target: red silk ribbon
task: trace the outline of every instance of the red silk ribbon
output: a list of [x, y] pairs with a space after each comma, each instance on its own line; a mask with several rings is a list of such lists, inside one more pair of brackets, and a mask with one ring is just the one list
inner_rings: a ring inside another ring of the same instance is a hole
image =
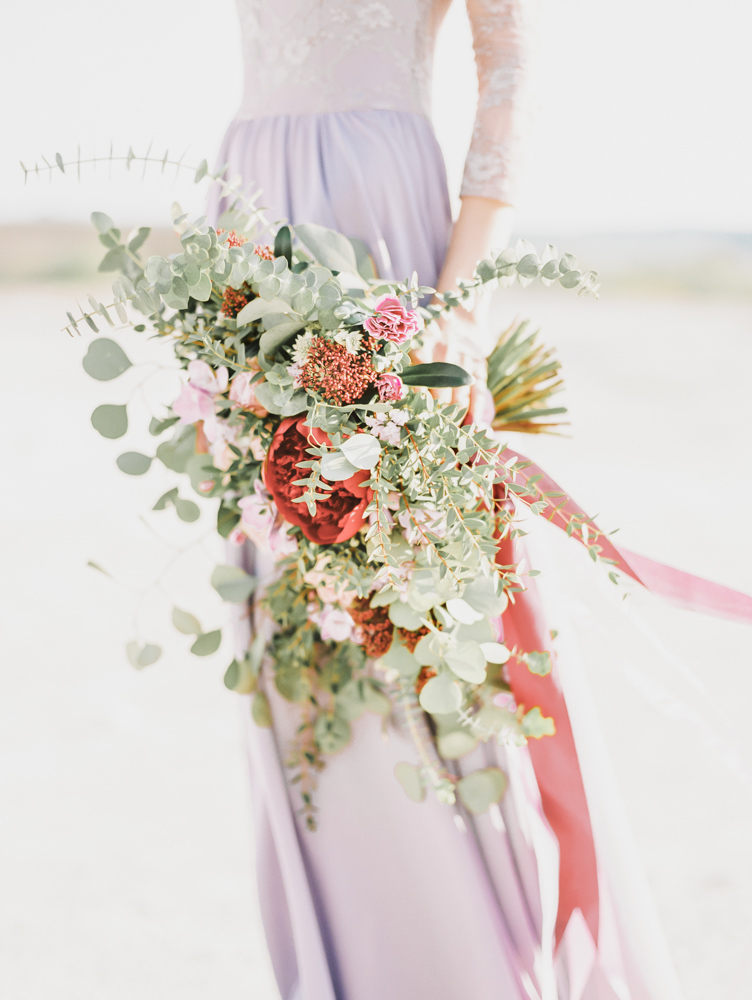
[[[565, 698], [558, 682], [556, 668], [544, 678], [531, 673], [520, 659], [509, 660], [509, 680], [516, 702], [528, 710], [538, 705], [543, 715], [555, 719], [556, 735], [529, 741], [529, 752], [538, 782], [544, 813], [558, 840], [560, 852], [559, 899], [555, 938], [558, 947], [574, 909], [580, 909], [597, 945], [598, 938], [599, 900], [596, 852], [583, 781]], [[600, 556], [614, 561], [611, 568], [620, 571], [676, 606], [752, 625], [752, 596], [672, 568], [614, 545], [590, 520], [587, 541], [576, 530], [572, 535], [582, 544], [597, 544]], [[504, 641], [524, 652], [549, 650], [551, 642], [533, 580], [524, 593], [518, 594], [503, 616]], [[546, 507], [542, 515], [564, 530], [572, 517], [576, 527], [588, 516], [543, 470], [520, 453], [507, 449], [504, 457], [516, 456], [527, 468], [516, 474], [526, 482], [532, 477], [541, 476], [534, 485]], [[514, 543], [507, 537], [499, 542], [497, 560], [500, 565], [515, 565]], [[541, 495], [550, 492], [562, 494], [554, 499]]]

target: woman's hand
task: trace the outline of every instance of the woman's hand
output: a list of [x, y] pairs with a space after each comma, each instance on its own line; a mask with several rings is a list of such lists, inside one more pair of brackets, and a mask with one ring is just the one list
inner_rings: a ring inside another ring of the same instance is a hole
[[[479, 297], [471, 311], [460, 308], [452, 310], [430, 325], [425, 334], [426, 350], [420, 360], [444, 361], [464, 367], [476, 380], [474, 386], [433, 390], [434, 397], [444, 402], [452, 401], [470, 409], [475, 418], [481, 418], [483, 409], [487, 407], [486, 372], [486, 358], [495, 345], [495, 338], [489, 330], [487, 320], [489, 301], [487, 297]], [[501, 249], [508, 244], [511, 231], [513, 208], [505, 203], [480, 197], [464, 197], [461, 210], [454, 227], [443, 267], [437, 283], [437, 292], [455, 290], [457, 278], [469, 278], [479, 260], [488, 256], [492, 249]]]
[[487, 343], [487, 326], [475, 313], [457, 307], [432, 324], [425, 332], [426, 354], [428, 360], [445, 362], [460, 366], [476, 379], [473, 385], [453, 388], [432, 389], [433, 396], [442, 403], [453, 402], [470, 411], [475, 420], [481, 417], [487, 396], [486, 383], [487, 367], [486, 358], [494, 346]]

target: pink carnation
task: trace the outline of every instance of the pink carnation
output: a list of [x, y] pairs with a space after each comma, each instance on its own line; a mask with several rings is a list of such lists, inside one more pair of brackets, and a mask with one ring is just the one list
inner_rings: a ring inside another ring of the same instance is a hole
[[373, 337], [388, 340], [396, 344], [401, 344], [410, 339], [424, 326], [423, 320], [416, 311], [405, 309], [397, 298], [390, 296], [383, 296], [376, 305], [374, 315], [366, 319], [364, 325], [366, 329]]
[[377, 379], [376, 385], [381, 401], [394, 401], [403, 399], [406, 394], [407, 390], [401, 378], [395, 374], [384, 374]]

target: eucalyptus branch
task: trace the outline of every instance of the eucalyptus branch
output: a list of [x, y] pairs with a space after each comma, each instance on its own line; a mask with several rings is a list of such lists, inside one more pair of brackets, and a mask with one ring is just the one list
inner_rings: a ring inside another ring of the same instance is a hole
[[79, 145], [75, 159], [65, 160], [59, 152], [54, 154], [54, 164], [42, 155], [43, 165], [35, 161], [34, 167], [28, 167], [20, 160], [25, 184], [31, 174], [39, 178], [46, 173], [51, 181], [53, 173], [59, 170], [64, 176], [68, 169], [76, 168], [77, 178], [80, 182], [82, 166], [90, 165], [124, 163], [129, 171], [133, 163], [144, 164], [143, 177], [149, 164], [158, 165], [163, 175], [168, 167], [175, 168], [175, 177], [182, 171], [192, 173], [196, 185], [205, 179], [217, 184], [224, 198], [233, 200], [233, 206], [240, 205], [265, 228], [270, 225], [262, 210], [256, 207], [255, 199], [261, 191], [256, 191], [251, 195], [244, 194], [240, 186], [243, 180], [239, 177], [228, 181], [226, 175], [228, 167], [224, 166], [216, 171], [209, 171], [207, 160], [202, 160], [197, 167], [184, 162], [185, 153], [177, 159], [171, 158], [167, 148], [161, 157], [151, 155], [151, 145], [145, 155], [136, 154], [130, 146], [126, 155], [115, 155], [112, 143], [108, 155], [103, 156], [95, 155], [82, 159]]

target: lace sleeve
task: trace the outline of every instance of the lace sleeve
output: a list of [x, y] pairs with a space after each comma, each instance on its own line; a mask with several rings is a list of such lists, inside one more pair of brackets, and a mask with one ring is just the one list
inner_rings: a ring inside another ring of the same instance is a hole
[[472, 32], [478, 78], [479, 97], [471, 143], [465, 165], [461, 196], [474, 195], [512, 203], [514, 199], [521, 148], [521, 126], [525, 117], [523, 109], [526, 71], [529, 51], [529, 0], [466, 0]]

